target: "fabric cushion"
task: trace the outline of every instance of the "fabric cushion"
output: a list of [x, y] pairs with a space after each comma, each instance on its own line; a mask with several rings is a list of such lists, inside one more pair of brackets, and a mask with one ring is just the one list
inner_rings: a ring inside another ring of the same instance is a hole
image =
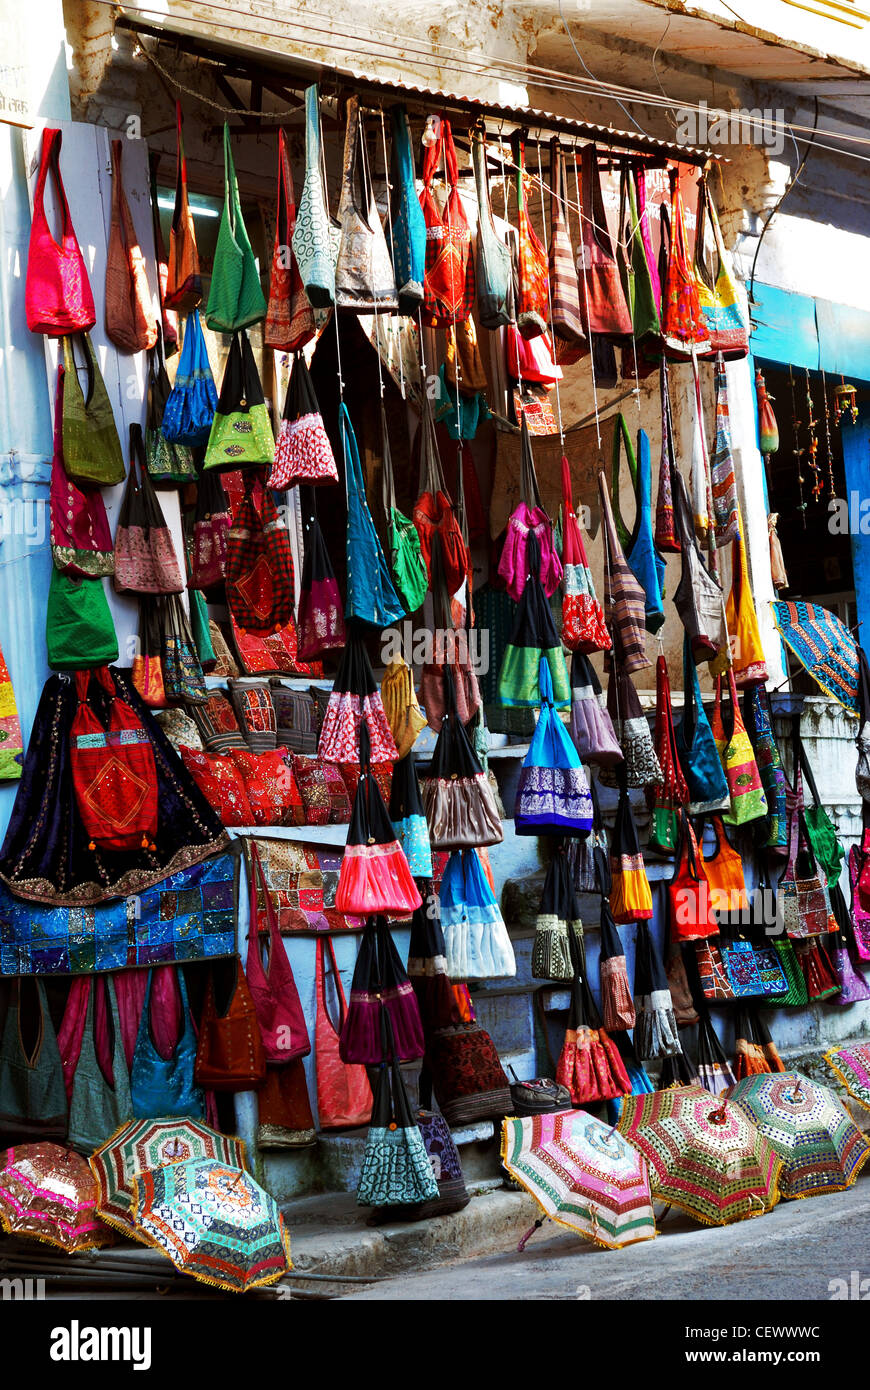
[[234, 827], [249, 826], [256, 823], [243, 777], [230, 757], [219, 754], [198, 751], [182, 746], [180, 753], [185, 766], [225, 826]]
[[242, 777], [251, 807], [253, 819], [249, 824], [259, 825], [304, 825], [304, 810], [301, 796], [292, 769], [286, 760], [286, 750], [271, 750], [258, 753], [232, 749], [229, 755]]

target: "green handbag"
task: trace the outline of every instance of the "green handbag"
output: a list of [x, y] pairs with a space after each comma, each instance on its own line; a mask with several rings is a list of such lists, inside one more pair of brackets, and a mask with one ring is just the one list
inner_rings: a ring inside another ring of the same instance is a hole
[[188, 593], [190, 608], [190, 625], [197, 656], [204, 672], [212, 670], [217, 664], [217, 658], [211, 639], [208, 612], [205, 596], [200, 590], [189, 588]]
[[387, 520], [389, 547], [389, 565], [391, 577], [408, 615], [415, 613], [423, 604], [429, 585], [429, 578], [425, 562], [421, 553], [419, 533], [414, 523], [395, 507], [395, 486], [385, 412], [382, 402], [381, 413], [383, 448], [382, 479], [384, 512]]
[[246, 332], [241, 330], [234, 334], [223, 378], [218, 406], [213, 419], [203, 466], [204, 470], [214, 469], [233, 470], [242, 465], [273, 465], [275, 444], [271, 423], [253, 353]]
[[148, 354], [148, 392], [145, 439], [146, 466], [153, 483], [173, 486], [196, 480], [197, 474], [190, 447], [167, 440], [162, 431], [163, 414], [171, 389], [165, 365], [162, 347], [162, 338], [158, 335], [158, 341]]
[[797, 746], [799, 764], [811, 793], [814, 804], [805, 808], [805, 826], [818, 866], [826, 875], [828, 887], [832, 888], [839, 880], [846, 851], [839, 839], [836, 829], [820, 799], [814, 776], [804, 747], [797, 734]]
[[804, 1007], [809, 1001], [806, 980], [802, 971], [791, 939], [783, 932], [780, 936], [775, 936], [770, 939], [788, 984], [786, 992], [768, 996], [765, 1001], [765, 1007]]
[[266, 317], [267, 306], [250, 241], [244, 223], [232, 153], [229, 126], [224, 122], [225, 199], [213, 264], [209, 294], [206, 310], [206, 322], [210, 329], [227, 333], [236, 332]]
[[52, 569], [46, 615], [46, 639], [49, 666], [57, 670], [71, 670], [95, 667], [117, 661], [119, 654], [118, 642], [102, 579], [71, 576]]
[[[64, 466], [67, 476], [74, 482], [105, 487], [122, 483], [125, 478], [125, 465], [120, 441], [111, 404], [90, 339], [90, 334], [67, 335], [63, 338], [64, 382], [62, 417], [62, 431]], [[85, 361], [83, 370], [87, 373], [87, 393], [83, 392], [75, 359], [75, 341], [81, 344]]]

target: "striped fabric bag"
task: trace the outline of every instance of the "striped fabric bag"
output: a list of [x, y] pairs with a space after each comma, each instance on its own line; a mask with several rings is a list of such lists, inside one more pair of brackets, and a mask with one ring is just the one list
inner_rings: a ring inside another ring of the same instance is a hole
[[550, 220], [549, 270], [553, 332], [567, 345], [586, 347], [586, 339], [581, 318], [579, 284], [569, 232], [563, 206], [566, 185], [565, 160], [558, 139], [554, 138], [550, 144]]
[[605, 536], [604, 612], [606, 622], [612, 634], [614, 655], [622, 671], [629, 675], [652, 664], [646, 655], [645, 644], [645, 592], [627, 563], [617, 535], [606, 479], [603, 471], [598, 477]]
[[730, 420], [724, 360], [720, 352], [716, 358], [715, 377], [716, 407], [716, 440], [712, 468], [713, 516], [716, 546], [721, 547], [739, 537], [738, 506], [734, 465], [731, 446]]

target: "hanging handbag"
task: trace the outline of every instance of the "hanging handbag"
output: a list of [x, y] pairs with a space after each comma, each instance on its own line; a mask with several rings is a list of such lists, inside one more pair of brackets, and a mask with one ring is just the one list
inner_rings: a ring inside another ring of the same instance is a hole
[[81, 489], [68, 476], [64, 466], [62, 434], [64, 378], [64, 366], [59, 365], [57, 371], [54, 423], [54, 445], [50, 491], [50, 539], [54, 566], [60, 572], [71, 576], [96, 578], [112, 574], [114, 567], [114, 549], [104, 502], [100, 490], [95, 488]]
[[[107, 1141], [133, 1114], [129, 1074], [124, 1053], [117, 997], [111, 974], [94, 977], [91, 982], [81, 1046], [74, 1076], [70, 1100], [67, 1144], [89, 1155]], [[111, 1059], [111, 1077], [107, 1076], [98, 1059], [96, 1036], [95, 997], [101, 985], [105, 991], [107, 1024], [110, 1032], [107, 1041]]]
[[733, 1000], [734, 992], [722, 961], [717, 940], [713, 936], [694, 941], [695, 957], [701, 995], [705, 1000], [722, 1002]]
[[641, 377], [654, 373], [661, 331], [660, 312], [660, 286], [654, 265], [646, 204], [646, 176], [643, 169], [626, 165], [621, 170], [619, 230], [625, 249], [620, 262], [622, 284], [632, 321], [634, 342], [630, 350], [623, 348], [623, 364], [628, 360]]
[[314, 309], [327, 309], [333, 305], [335, 296], [335, 263], [338, 247], [338, 227], [330, 219], [327, 207], [319, 115], [320, 100], [318, 84], [311, 84], [305, 91], [305, 170], [303, 187], [298, 206], [292, 246], [308, 301]]
[[648, 719], [641, 706], [638, 694], [630, 677], [612, 664], [608, 683], [607, 710], [617, 739], [623, 754], [623, 762], [614, 767], [606, 764], [601, 768], [600, 779], [604, 785], [615, 786], [622, 775], [631, 789], [649, 789], [662, 783], [663, 774], [655, 749]]
[[160, 620], [154, 600], [146, 595], [139, 600], [139, 623], [138, 648], [132, 662], [131, 677], [134, 687], [146, 705], [154, 709], [162, 709], [167, 705], [162, 666]]
[[[636, 456], [624, 416], [619, 414], [613, 438], [613, 467], [611, 485], [611, 496], [617, 535], [629, 568], [644, 592], [644, 621], [647, 632], [656, 633], [664, 623], [663, 602], [665, 563], [655, 548], [651, 517], [651, 468], [649, 438], [643, 429], [638, 430], [638, 444]], [[633, 529], [630, 533], [622, 519], [619, 500], [619, 483], [623, 445], [626, 453], [634, 496], [636, 517]]]
[[751, 744], [745, 729], [740, 711], [733, 671], [729, 668], [727, 677], [732, 715], [730, 736], [726, 731], [723, 713], [723, 683], [721, 675], [716, 677], [713, 717], [711, 726], [714, 740], [728, 781], [731, 803], [730, 810], [724, 812], [723, 818], [727, 824], [741, 825], [767, 815], [767, 803]]
[[516, 318], [511, 251], [495, 229], [489, 187], [485, 123], [481, 119], [471, 128], [470, 135], [474, 173], [478, 204], [478, 225], [477, 242], [474, 260], [476, 279], [477, 311], [481, 326], [492, 331], [512, 323]]
[[[311, 1050], [304, 1014], [287, 952], [278, 932], [275, 908], [262, 867], [256, 840], [250, 840], [251, 875], [250, 882], [250, 920], [246, 966], [246, 977], [260, 1031], [266, 1063], [285, 1064], [309, 1054]], [[268, 936], [265, 965], [260, 937]], [[260, 920], [261, 902], [265, 910], [265, 928]]]
[[402, 964], [385, 917], [369, 917], [366, 922], [352, 979], [350, 1002], [340, 1035], [339, 1050], [342, 1062], [374, 1067], [389, 1058], [384, 1049], [382, 1015], [388, 1015], [395, 1053], [399, 1061], [417, 1060], [424, 1055], [424, 1040], [420, 1012], [416, 995]]
[[[716, 439], [711, 471], [711, 484], [716, 547], [721, 547], [740, 538], [740, 519], [736, 485], [735, 466], [732, 452], [730, 422], [726, 376], [723, 358], [720, 352], [716, 358], [714, 381], [715, 391]], [[740, 653], [741, 665], [747, 664], [742, 660], [744, 654]]]
[[198, 478], [192, 532], [189, 587], [203, 592], [223, 582], [225, 570], [228, 539], [231, 523], [228, 498], [218, 473], [201, 473]]
[[[419, 199], [426, 225], [426, 246], [424, 288], [424, 314], [429, 326], [446, 326], [463, 322], [470, 316], [474, 300], [474, 270], [471, 252], [471, 233], [459, 193], [457, 159], [449, 120], [441, 117], [439, 138], [432, 145], [425, 147], [422, 174], [423, 188]], [[431, 183], [439, 170], [442, 154], [447, 191], [443, 212], [439, 212]]]
[[161, 652], [165, 691], [168, 699], [194, 704], [207, 703], [210, 698], [186, 613], [178, 596], [172, 593], [161, 600], [162, 633]]
[[199, 304], [203, 295], [193, 215], [188, 200], [187, 168], [183, 142], [181, 102], [176, 100], [177, 163], [175, 196], [170, 234], [167, 281], [164, 297], [164, 306], [189, 315]]
[[556, 707], [563, 708], [570, 706], [571, 689], [564, 655], [551, 610], [540, 579], [541, 563], [537, 538], [532, 531], [527, 538], [528, 576], [515, 616], [509, 640], [505, 649], [498, 680], [498, 702], [511, 707], [538, 707], [542, 699], [540, 676], [542, 660], [547, 665], [552, 687], [551, 697]]
[[693, 354], [704, 355], [711, 351], [711, 345], [698, 297], [698, 290], [689, 257], [679, 170], [673, 167], [670, 171], [671, 200], [669, 217], [670, 239], [669, 255], [663, 287], [662, 310], [662, 339], [666, 354], [677, 360], [685, 360]]
[[237, 1091], [255, 1089], [266, 1079], [266, 1057], [255, 1006], [239, 957], [235, 956], [230, 967], [232, 977], [227, 998], [225, 980], [221, 980], [220, 1003], [215, 982], [215, 966], [210, 969], [200, 1026], [193, 1079], [202, 1087], [218, 1091]]
[[810, 762], [804, 745], [800, 738], [800, 718], [796, 715], [793, 720], [793, 753], [810, 790], [812, 804], [804, 809], [804, 820], [807, 833], [820, 869], [825, 874], [829, 890], [833, 890], [839, 882], [846, 853], [830, 815], [821, 801]]
[[[288, 531], [280, 518], [270, 489], [252, 472], [244, 475], [244, 493], [229, 530], [224, 575], [228, 606], [237, 623], [245, 629], [254, 632], [273, 632], [291, 620], [294, 612], [293, 560]], [[261, 492], [259, 509], [255, 501], [255, 488], [259, 484]]]
[[202, 470], [219, 469], [227, 471], [246, 465], [273, 465], [275, 444], [271, 423], [253, 353], [247, 333], [241, 330], [234, 334], [228, 355], [218, 403], [212, 422]]
[[524, 165], [524, 143], [518, 131], [511, 139], [516, 170], [517, 224], [518, 234], [517, 327], [520, 334], [524, 339], [533, 339], [548, 330], [549, 308], [549, 292], [547, 255], [530, 221], [526, 200], [526, 177]]
[[357, 1203], [378, 1207], [420, 1203], [438, 1198], [438, 1188], [420, 1129], [413, 1116], [398, 1061], [392, 1046], [387, 1017], [383, 1021], [388, 1060], [380, 1064], [375, 1086], [371, 1123], [363, 1156], [357, 1193]]
[[562, 494], [562, 642], [571, 652], [584, 653], [609, 650], [613, 644], [605, 622], [603, 610], [597, 598], [582, 535], [573, 503], [570, 468], [567, 458], [563, 455], [561, 462]]
[[269, 295], [264, 332], [264, 345], [278, 351], [295, 353], [313, 338], [316, 330], [314, 313], [305, 294], [298, 265], [291, 249], [296, 222], [295, 194], [285, 131], [282, 127], [278, 133], [278, 179], [275, 235], [271, 267]]
[[183, 342], [177, 366], [174, 384], [166, 401], [161, 428], [165, 439], [171, 443], [200, 447], [208, 444], [218, 401], [198, 311], [194, 308], [185, 321]]
[[360, 742], [361, 724], [365, 723], [372, 751], [372, 761], [377, 764], [393, 763], [398, 754], [366, 650], [358, 631], [351, 627], [332, 690], [329, 695], [319, 734], [318, 753], [325, 762], [355, 764], [360, 762]]
[[519, 776], [515, 808], [515, 832], [524, 835], [538, 835], [542, 833], [583, 835], [592, 830], [592, 804], [589, 786], [579, 755], [554, 707], [549, 665], [542, 657], [540, 664], [541, 711]]
[[100, 666], [117, 660], [119, 655], [118, 642], [102, 579], [80, 578], [61, 573], [52, 566], [46, 614], [46, 641], [48, 665], [55, 670], [74, 670], [85, 667]]
[[804, 1008], [809, 1001], [806, 981], [798, 960], [793, 943], [786, 934], [771, 938], [772, 945], [783, 974], [787, 982], [787, 987], [784, 993], [779, 993], [768, 996], [768, 1006], [778, 1008], [785, 1007]]
[[381, 684], [381, 695], [385, 714], [396, 744], [398, 759], [403, 760], [413, 747], [422, 729], [426, 727], [427, 720], [418, 703], [411, 670], [402, 657], [396, 657], [386, 668]]
[[657, 690], [654, 747], [662, 773], [662, 779], [653, 786], [651, 793], [652, 804], [648, 847], [666, 854], [672, 854], [677, 847], [681, 810], [689, 803], [689, 791], [679, 762], [673, 719], [669, 678], [666, 659], [662, 653], [656, 662]]
[[564, 343], [588, 352], [588, 342], [584, 333], [577, 271], [565, 212], [567, 183], [565, 161], [557, 136], [550, 141], [550, 209], [549, 276], [552, 305], [552, 324], [554, 335]]
[[786, 854], [788, 845], [788, 832], [786, 808], [786, 779], [773, 731], [770, 697], [761, 685], [756, 683], [748, 687], [744, 696], [744, 712], [758, 770], [767, 803], [767, 834], [761, 846], [778, 855]]
[[570, 932], [582, 935], [583, 928], [575, 891], [572, 885], [568, 855], [563, 841], [556, 841], [552, 858], [547, 868], [536, 922], [531, 961], [531, 973], [534, 978], [571, 981], [574, 972], [569, 940]]
[[452, 672], [445, 666], [445, 687], [446, 707], [441, 728], [422, 789], [432, 849], [437, 851], [487, 846], [503, 842], [504, 832], [492, 790], [464, 727], [456, 714]]
[[752, 998], [763, 999], [767, 994], [756, 954], [752, 943], [742, 935], [735, 935], [729, 927], [724, 927], [719, 942], [720, 957], [735, 999]]
[[[521, 599], [529, 574], [534, 572], [548, 599], [556, 592], [562, 577], [562, 565], [554, 542], [552, 522], [542, 506], [535, 471], [527, 422], [523, 416], [521, 427], [521, 484], [519, 504], [509, 518], [506, 535], [498, 567], [498, 574], [505, 580], [507, 592], [517, 603]], [[536, 544], [534, 551], [529, 545], [529, 536], [534, 536]]]
[[624, 771], [619, 774], [619, 797], [610, 848], [610, 867], [612, 883], [610, 894], [610, 905], [615, 922], [625, 924], [651, 918], [653, 914], [651, 889], [645, 869]]
[[742, 520], [737, 510], [737, 535], [732, 544], [731, 553], [732, 582], [726, 605], [726, 621], [735, 683], [740, 688], [766, 682], [768, 675], [756, 608], [752, 592], [746, 549], [742, 528]]
[[[118, 692], [108, 666], [102, 666], [93, 671], [75, 671], [75, 685], [78, 704], [69, 732], [70, 764], [77, 809], [90, 840], [90, 850], [134, 850], [152, 848], [158, 824], [157, 774], [153, 744], [137, 713]], [[92, 675], [99, 692], [99, 707], [94, 705], [91, 690]]]
[[446, 971], [449, 978], [459, 981], [510, 978], [516, 975], [516, 962], [512, 944], [494, 893], [483, 871], [477, 852], [471, 849], [454, 851], [448, 860], [439, 889], [440, 918], [445, 944]]
[[446, 491], [428, 395], [424, 393], [421, 402], [420, 443], [420, 493], [413, 510], [413, 521], [419, 535], [421, 553], [431, 581], [433, 547], [438, 544], [447, 593], [451, 595], [457, 592], [468, 575], [470, 559], [457, 514]]
[[645, 649], [646, 598], [643, 589], [627, 563], [617, 533], [605, 475], [602, 470], [598, 479], [604, 529], [605, 551], [604, 618], [613, 640], [613, 654], [626, 676], [650, 665]]
[[859, 701], [859, 730], [856, 740], [858, 755], [855, 773], [856, 787], [863, 802], [870, 802], [870, 669], [863, 646], [858, 645], [859, 677], [858, 691]]
[[158, 322], [153, 313], [143, 252], [138, 240], [123, 185], [122, 171], [123, 139], [111, 140], [112, 191], [111, 216], [106, 265], [105, 298], [106, 332], [112, 343], [123, 352], [132, 354], [153, 348], [158, 336]]
[[677, 471], [674, 476], [675, 515], [681, 550], [681, 574], [674, 596], [674, 603], [684, 628], [690, 640], [693, 658], [696, 663], [715, 662], [714, 670], [719, 670], [728, 644], [728, 634], [725, 603], [721, 585], [705, 566], [695, 534], [691, 506], [683, 476]]
[[707, 1090], [714, 1096], [718, 1096], [736, 1084], [736, 1079], [713, 1027], [708, 1010], [703, 1010], [700, 1016], [697, 1051], [699, 1079], [702, 1087]]
[[[0, 1046], [0, 1124], [5, 1142], [65, 1141], [67, 1133], [67, 1101], [62, 1060], [43, 982], [38, 976], [30, 982], [19, 976], [11, 986]], [[23, 996], [31, 991], [35, 992], [38, 1015], [38, 1026], [30, 1054], [25, 1044], [22, 1023]]]
[[305, 527], [303, 560], [297, 618], [297, 657], [303, 661], [315, 660], [327, 651], [343, 648], [346, 641], [346, 632], [341, 595], [317, 517], [312, 497], [312, 509]]
[[435, 1030], [427, 1040], [426, 1064], [431, 1074], [434, 1093], [443, 1117], [452, 1128], [486, 1119], [500, 1119], [511, 1112], [511, 1094], [508, 1080], [491, 1037], [478, 1023], [473, 1022]]
[[339, 407], [339, 428], [342, 442], [348, 514], [346, 540], [347, 572], [345, 614], [346, 619], [355, 619], [381, 629], [405, 617], [405, 610], [394, 587], [367, 501], [365, 483], [356, 437], [344, 402]]
[[[63, 340], [64, 387], [63, 391], [62, 428], [64, 466], [68, 477], [77, 483], [102, 487], [113, 486], [125, 480], [125, 470], [122, 452], [114, 415], [89, 334], [66, 335]], [[82, 351], [88, 388], [83, 392], [75, 359], [76, 343]]]
[[360, 313], [397, 312], [398, 304], [394, 272], [374, 193], [359, 100], [354, 94], [346, 102], [346, 125], [338, 219], [341, 225], [341, 237], [335, 271], [335, 307]]
[[574, 970], [568, 1026], [556, 1070], [556, 1081], [568, 1089], [573, 1105], [580, 1107], [630, 1093], [631, 1086], [621, 1054], [603, 1027], [588, 982], [583, 939], [571, 938], [570, 943]]
[[[52, 337], [88, 332], [95, 325], [96, 317], [93, 297], [85, 263], [74, 229], [60, 171], [61, 130], [47, 127], [43, 130], [39, 170], [34, 194], [25, 286], [25, 311], [28, 330]], [[61, 215], [61, 234], [59, 243], [53, 236], [44, 207], [45, 184], [50, 173]]]
[[870, 999], [870, 987], [862, 974], [856, 968], [858, 959], [845, 932], [841, 932], [836, 939], [833, 962], [840, 988], [840, 994], [837, 1002], [843, 1005], [847, 1005], [857, 1002], [864, 1002]]
[[[339, 1039], [347, 1014], [347, 1007], [331, 936], [319, 936], [316, 943], [315, 1007], [315, 1062], [318, 1120], [320, 1130], [348, 1129], [367, 1124], [371, 1116], [373, 1098], [365, 1068], [359, 1065], [348, 1065], [340, 1058]], [[329, 1014], [326, 995], [327, 964], [325, 959], [327, 952], [338, 1006], [338, 1028], [334, 1025]]]
[[807, 830], [803, 806], [803, 791], [799, 764], [795, 769], [795, 787], [787, 789], [787, 803], [789, 807], [789, 849], [788, 860], [778, 887], [779, 907], [785, 933], [792, 938], [805, 938], [837, 930], [837, 924], [832, 912], [826, 877], [820, 870]]
[[628, 979], [625, 953], [606, 898], [602, 896], [601, 901], [599, 975], [602, 1019], [604, 1027], [611, 1033], [634, 1028], [636, 1023], [636, 1011]]
[[679, 553], [682, 547], [677, 532], [673, 498], [673, 480], [677, 471], [670, 404], [667, 360], [662, 356], [660, 366], [661, 423], [662, 439], [654, 534], [655, 545], [660, 552]]
[[638, 1057], [642, 1060], [651, 1060], [677, 1054], [682, 1048], [663, 963], [653, 940], [648, 923], [642, 920], [637, 923], [636, 934], [634, 996], [636, 1023], [634, 1031], [634, 1043]]
[[693, 829], [685, 811], [681, 809], [679, 817], [680, 838], [674, 874], [668, 886], [670, 938], [672, 942], [694, 940], [719, 934], [720, 927], [713, 909], [713, 904], [706, 866]]
[[692, 657], [688, 634], [684, 640], [683, 661], [684, 710], [682, 719], [676, 730], [676, 746], [690, 795], [689, 812], [693, 815], [730, 807], [731, 801], [728, 782], [718, 753], [711, 726], [702, 703], [696, 665]]
[[426, 223], [417, 193], [415, 168], [410, 126], [406, 109], [402, 103], [391, 107], [392, 153], [397, 188], [396, 209], [392, 216], [391, 229], [392, 256], [398, 295], [398, 311], [400, 315], [414, 316], [423, 303], [426, 244]]
[[206, 1109], [204, 1092], [194, 1082], [196, 1039], [189, 1006], [183, 970], [166, 966], [177, 981], [181, 1019], [175, 1042], [167, 1056], [156, 1045], [152, 1016], [152, 996], [154, 968], [148, 970], [145, 992], [130, 1070], [131, 1105], [133, 1117], [139, 1119], [170, 1117], [205, 1119]]
[[[716, 840], [715, 853], [702, 856], [708, 882], [712, 908], [719, 923], [731, 921], [742, 921], [749, 906], [741, 855], [730, 845], [721, 815], [712, 815], [709, 821]], [[699, 841], [703, 839], [703, 832], [699, 832]]]
[[623, 753], [616, 736], [610, 716], [607, 711], [599, 680], [587, 657], [581, 651], [575, 651], [572, 657], [571, 674], [571, 714], [568, 729], [583, 762], [611, 765], [623, 761]]
[[338, 472], [331, 444], [327, 436], [304, 356], [299, 352], [294, 357], [275, 449], [273, 467], [268, 486], [276, 490], [283, 490], [298, 483], [316, 486], [338, 481]]
[[[698, 201], [696, 219], [694, 254], [694, 276], [702, 319], [710, 341], [709, 355], [722, 354], [728, 361], [745, 357], [749, 351], [748, 331], [742, 315], [730, 258], [725, 248], [715, 207], [711, 198], [706, 178], [703, 174], [698, 183]], [[708, 257], [707, 228], [708, 222], [713, 242], [712, 256]], [[713, 272], [711, 261], [717, 266]]]
[[404, 853], [396, 837], [377, 783], [371, 771], [368, 727], [360, 724], [360, 775], [356, 790], [347, 841], [342, 859], [335, 905], [338, 911], [363, 916], [381, 913], [407, 917], [421, 904], [421, 899]]
[[597, 146], [590, 142], [581, 150], [581, 196], [582, 204], [581, 225], [582, 237], [577, 266], [579, 275], [583, 278], [581, 301], [584, 311], [584, 326], [588, 334], [628, 337], [632, 332], [631, 316], [626, 300], [608, 226], [599, 176]]
[[799, 941], [795, 947], [795, 954], [806, 983], [808, 1000], [811, 1003], [831, 999], [840, 992], [840, 984], [832, 963], [823, 944], [817, 939]]
[[168, 441], [162, 427], [165, 410], [171, 389], [164, 361], [162, 336], [158, 336], [157, 342], [148, 354], [148, 387], [145, 441], [147, 469], [155, 484], [174, 486], [197, 479], [197, 472], [189, 446]]
[[431, 880], [433, 870], [428, 828], [423, 807], [415, 760], [413, 753], [406, 753], [394, 766], [390, 793], [389, 814], [392, 825], [409, 865], [412, 876], [416, 879]]
[[396, 591], [409, 616], [417, 612], [423, 604], [429, 585], [429, 572], [422, 554], [420, 534], [413, 520], [409, 519], [396, 507], [395, 484], [385, 410], [381, 402], [383, 508], [387, 523], [390, 574]]
[[[848, 861], [851, 896], [850, 919], [853, 931], [856, 951], [862, 961], [870, 961], [870, 909], [863, 903], [859, 889], [859, 885], [862, 869], [867, 858], [866, 850], [854, 845], [849, 850]], [[865, 831], [864, 840], [869, 836]]]
[[254, 255], [244, 222], [233, 159], [229, 125], [225, 121], [223, 131], [224, 163], [224, 203], [214, 256], [206, 316], [207, 326], [214, 331], [236, 333], [265, 318], [267, 308]]
[[171, 534], [155, 492], [145, 462], [145, 452], [141, 426], [135, 422], [129, 428], [130, 466], [119, 515], [115, 539], [115, 560], [113, 582], [116, 592], [160, 594], [181, 592], [185, 586], [176, 556]]

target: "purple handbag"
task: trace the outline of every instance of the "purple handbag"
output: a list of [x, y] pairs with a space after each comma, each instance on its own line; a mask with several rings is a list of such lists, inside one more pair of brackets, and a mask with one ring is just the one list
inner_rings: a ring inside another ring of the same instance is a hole
[[297, 656], [302, 662], [318, 659], [326, 650], [345, 647], [346, 635], [342, 599], [313, 505], [305, 530], [304, 552], [297, 620]]
[[571, 672], [571, 713], [568, 727], [570, 735], [582, 760], [601, 765], [613, 765], [623, 761], [624, 755], [615, 733], [610, 715], [603, 703], [601, 686], [593, 667], [585, 654], [575, 651], [572, 657]]
[[382, 1011], [386, 1011], [391, 1025], [396, 1058], [401, 1062], [422, 1058], [425, 1049], [421, 1018], [416, 994], [403, 967], [385, 917], [380, 916], [367, 919], [354, 971], [349, 1005], [339, 1040], [339, 1055], [346, 1064], [378, 1065], [389, 1060], [383, 1041]]

